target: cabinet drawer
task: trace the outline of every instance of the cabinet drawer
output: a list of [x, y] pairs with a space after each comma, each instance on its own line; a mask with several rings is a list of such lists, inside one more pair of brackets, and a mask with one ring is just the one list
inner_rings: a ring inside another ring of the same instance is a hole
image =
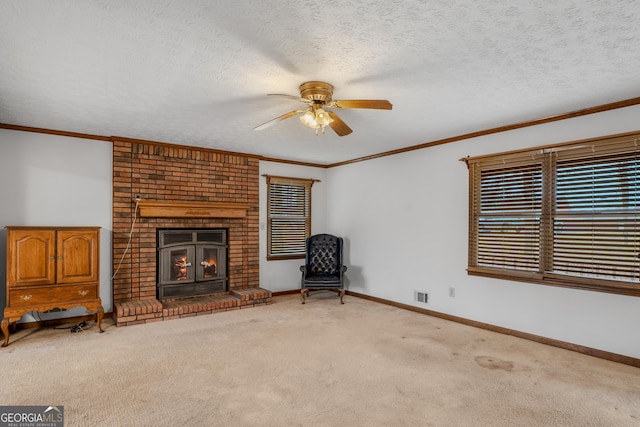
[[97, 298], [97, 285], [93, 284], [81, 285], [57, 286], [15, 289], [9, 289], [9, 297], [8, 306], [15, 307], [23, 307], [36, 305], [90, 300]]

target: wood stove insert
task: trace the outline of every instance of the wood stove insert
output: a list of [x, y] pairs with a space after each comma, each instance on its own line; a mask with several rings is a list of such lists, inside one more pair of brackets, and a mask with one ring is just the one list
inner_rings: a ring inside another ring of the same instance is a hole
[[157, 236], [158, 247], [157, 268], [158, 275], [157, 294], [158, 300], [177, 298], [192, 297], [227, 291], [227, 255], [228, 249], [226, 229], [157, 229]]

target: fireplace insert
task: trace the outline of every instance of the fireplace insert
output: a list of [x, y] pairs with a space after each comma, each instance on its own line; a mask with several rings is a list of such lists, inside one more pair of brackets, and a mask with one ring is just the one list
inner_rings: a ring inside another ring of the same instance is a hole
[[158, 249], [157, 266], [158, 281], [157, 286], [157, 298], [161, 300], [166, 299], [199, 296], [226, 291], [228, 279], [227, 274], [227, 229], [158, 229], [157, 234]]

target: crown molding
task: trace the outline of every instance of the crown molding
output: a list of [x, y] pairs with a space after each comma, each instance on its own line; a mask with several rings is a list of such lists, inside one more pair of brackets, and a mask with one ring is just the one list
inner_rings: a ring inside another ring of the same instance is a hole
[[47, 134], [111, 142], [115, 140], [125, 142], [167, 146], [234, 155], [239, 155], [265, 161], [321, 168], [331, 168], [389, 156], [479, 137], [543, 124], [623, 108], [640, 104], [640, 96], [628, 99], [565, 113], [517, 123], [451, 137], [402, 148], [331, 164], [321, 164], [268, 157], [264, 156], [206, 148], [123, 137], [95, 135], [9, 124], [0, 123], [0, 129], [5, 129]]

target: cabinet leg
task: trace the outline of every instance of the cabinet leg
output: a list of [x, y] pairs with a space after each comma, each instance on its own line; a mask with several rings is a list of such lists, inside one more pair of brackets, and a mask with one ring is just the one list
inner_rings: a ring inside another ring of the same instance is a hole
[[97, 324], [100, 333], [103, 333], [104, 331], [101, 326], [102, 320], [104, 315], [104, 311], [101, 305], [97, 308], [96, 317]]
[[9, 338], [9, 321], [6, 317], [1, 321], [0, 327], [4, 335], [4, 341], [1, 347], [5, 347], [8, 346]]

